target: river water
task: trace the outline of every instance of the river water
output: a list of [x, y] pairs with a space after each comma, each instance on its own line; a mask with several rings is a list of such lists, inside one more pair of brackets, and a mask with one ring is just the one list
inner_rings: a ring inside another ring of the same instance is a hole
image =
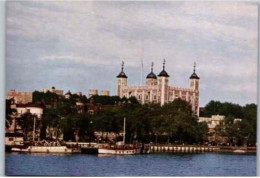
[[154, 154], [144, 155], [106, 156], [90, 155], [78, 154], [70, 155], [30, 154], [24, 154], [6, 153], [5, 166], [6, 175], [41, 175], [64, 176], [256, 176], [256, 155], [233, 154], [213, 153], [189, 154]]

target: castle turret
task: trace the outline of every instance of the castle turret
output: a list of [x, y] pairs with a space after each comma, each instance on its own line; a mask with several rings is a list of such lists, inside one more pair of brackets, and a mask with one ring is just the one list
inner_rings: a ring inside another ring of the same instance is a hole
[[201, 79], [197, 76], [196, 71], [196, 63], [194, 63], [194, 66], [193, 73], [190, 77], [190, 88], [193, 90], [199, 90], [199, 79]]
[[164, 58], [163, 65], [163, 69], [158, 76], [158, 83], [160, 94], [160, 102], [161, 106], [168, 102], [168, 80], [169, 76], [167, 72], [165, 70], [165, 60]]
[[196, 71], [196, 63], [194, 63], [194, 66], [193, 73], [190, 77], [190, 89], [194, 91], [193, 94], [193, 100], [191, 101], [192, 103], [192, 109], [195, 115], [199, 116], [199, 79], [201, 79], [197, 76]]
[[124, 86], [127, 86], [127, 78], [128, 78], [124, 72], [124, 63], [122, 60], [122, 64], [121, 71], [118, 75], [117, 78], [117, 97], [118, 95], [121, 99], [123, 97], [122, 90]]
[[146, 80], [146, 85], [157, 85], [157, 77], [153, 72], [153, 63], [152, 61], [151, 68], [151, 72], [147, 75]]

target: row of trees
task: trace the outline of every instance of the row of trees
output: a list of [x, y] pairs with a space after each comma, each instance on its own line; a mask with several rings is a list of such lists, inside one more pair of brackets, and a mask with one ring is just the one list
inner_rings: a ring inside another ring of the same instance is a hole
[[[123, 131], [123, 119], [126, 118], [126, 141], [131, 142], [137, 140], [144, 142], [152, 142], [193, 143], [202, 143], [203, 137], [207, 132], [207, 123], [197, 123], [197, 117], [193, 116], [192, 113], [190, 104], [182, 100], [178, 99], [171, 103], [162, 106], [155, 104], [140, 105], [134, 97], [128, 99], [115, 96], [93, 96], [92, 98], [96, 104], [100, 103], [103, 105], [103, 109], [94, 115], [91, 115], [86, 112], [79, 112], [75, 102], [80, 101], [85, 104], [91, 100], [89, 99], [85, 100], [84, 96], [71, 95], [70, 99], [66, 99], [62, 96], [59, 96], [53, 93], [33, 92], [33, 102], [42, 102], [50, 106], [45, 108], [43, 117], [41, 121], [37, 121], [36, 125], [36, 129], [41, 131], [40, 135], [41, 139], [46, 139], [46, 129], [51, 129], [54, 137], [62, 135], [65, 141], [71, 140], [74, 141], [78, 138], [79, 141], [92, 141], [96, 139], [94, 135], [94, 131], [105, 132], [114, 132], [118, 137], [116, 141], [123, 139], [119, 136]], [[19, 118], [19, 122], [25, 127], [24, 132], [32, 132], [33, 118], [28, 112]], [[105, 105], [113, 105], [113, 107], [105, 107]]]
[[[257, 105], [255, 104], [248, 104], [244, 106], [240, 106], [240, 105], [227, 102], [222, 103], [218, 101], [211, 101], [205, 106], [203, 114], [201, 115], [206, 116], [217, 115], [217, 114], [226, 116], [225, 118], [216, 129], [216, 133], [221, 136], [226, 137], [228, 138], [228, 142], [233, 145], [236, 143], [238, 145], [246, 144], [249, 145], [255, 145], [256, 141], [257, 129]], [[234, 120], [237, 118], [242, 119], [241, 121], [239, 120]]]
[[97, 130], [108, 132], [122, 132], [123, 122], [123, 118], [126, 117], [126, 140], [130, 142], [135, 139], [144, 142], [166, 142], [191, 143], [189, 144], [202, 142], [203, 137], [207, 132], [207, 124], [197, 122], [197, 118], [192, 115], [191, 106], [186, 102], [182, 100], [178, 99], [171, 103], [165, 105], [161, 107], [160, 105], [156, 104], [138, 105], [140, 104], [129, 104], [122, 107], [111, 110], [106, 110], [97, 114], [98, 115], [93, 116], [93, 127]]
[[[93, 96], [92, 99], [97, 104], [102, 104], [104, 109], [93, 115], [88, 114], [88, 112], [79, 112], [75, 102], [80, 101], [86, 104], [91, 100], [83, 96], [73, 95], [68, 99], [49, 92], [45, 93], [39, 92], [33, 92], [33, 102], [41, 102], [49, 106], [45, 108], [43, 118], [36, 122], [36, 129], [40, 131], [40, 139], [46, 139], [46, 129], [52, 130], [52, 138], [62, 135], [65, 141], [71, 140], [86, 141], [95, 141], [94, 131], [105, 132], [114, 132], [119, 137], [114, 141], [122, 140], [119, 133], [123, 133], [123, 119], [126, 118], [126, 141], [131, 142], [137, 140], [144, 142], [156, 142], [186, 143], [191, 144], [198, 143], [202, 143], [208, 131], [207, 123], [203, 122], [198, 122], [198, 118], [193, 115], [190, 104], [182, 100], [178, 99], [163, 106], [156, 104], [152, 104], [140, 105], [134, 97], [128, 99], [115, 96]], [[223, 103], [216, 101], [211, 101], [206, 105], [203, 116], [209, 116], [218, 114], [227, 116], [223, 122], [216, 129], [216, 133], [221, 136], [228, 138], [230, 142], [246, 139], [248, 144], [252, 144], [256, 143], [256, 104], [250, 104], [243, 107], [232, 103]], [[18, 124], [22, 125], [23, 131], [26, 134], [32, 131], [33, 121], [34, 117], [28, 112], [20, 117]], [[234, 122], [234, 118], [241, 118], [243, 122]], [[104, 107], [108, 105], [113, 107]], [[6, 110], [10, 112], [13, 110]]]

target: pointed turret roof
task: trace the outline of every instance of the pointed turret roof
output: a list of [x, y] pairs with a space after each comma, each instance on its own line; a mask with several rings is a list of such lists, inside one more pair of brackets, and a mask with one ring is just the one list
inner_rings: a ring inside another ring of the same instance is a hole
[[194, 66], [193, 73], [190, 77], [190, 79], [200, 79], [197, 75], [195, 71], [196, 71], [196, 62], [194, 62]]
[[124, 61], [122, 61], [122, 64], [121, 71], [118, 75], [117, 78], [128, 78], [124, 72]]
[[153, 79], [157, 79], [157, 77], [153, 72], [153, 63], [152, 61], [151, 67], [151, 71], [147, 76], [146, 78], [149, 79], [149, 78]]
[[161, 76], [165, 77], [169, 77], [168, 73], [165, 71], [165, 60], [164, 58], [163, 65], [163, 69], [159, 74], [158, 76], [161, 77]]

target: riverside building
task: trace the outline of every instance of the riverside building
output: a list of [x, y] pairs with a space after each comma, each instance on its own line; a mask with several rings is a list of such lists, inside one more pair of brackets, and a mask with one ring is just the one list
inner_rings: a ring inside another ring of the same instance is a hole
[[32, 98], [33, 96], [32, 92], [23, 92], [12, 90], [10, 90], [7, 94], [6, 100], [7, 99], [13, 99], [15, 104], [24, 104], [32, 102]]
[[193, 113], [198, 116], [199, 116], [199, 78], [196, 73], [195, 64], [194, 65], [194, 69], [192, 74], [189, 79], [190, 86], [189, 88], [185, 88], [174, 86], [169, 85], [169, 76], [165, 69], [165, 59], [163, 62], [163, 68], [161, 72], [156, 76], [153, 72], [153, 62], [151, 68], [151, 72], [147, 75], [146, 80], [146, 84], [143, 86], [128, 86], [127, 81], [128, 77], [124, 72], [124, 62], [122, 62], [122, 66], [121, 71], [117, 76], [117, 81], [116, 92], [119, 97], [124, 97], [128, 98], [132, 96], [136, 97], [136, 98], [141, 104], [152, 103], [159, 103], [161, 106], [178, 98], [179, 98], [188, 102], [191, 104]]

